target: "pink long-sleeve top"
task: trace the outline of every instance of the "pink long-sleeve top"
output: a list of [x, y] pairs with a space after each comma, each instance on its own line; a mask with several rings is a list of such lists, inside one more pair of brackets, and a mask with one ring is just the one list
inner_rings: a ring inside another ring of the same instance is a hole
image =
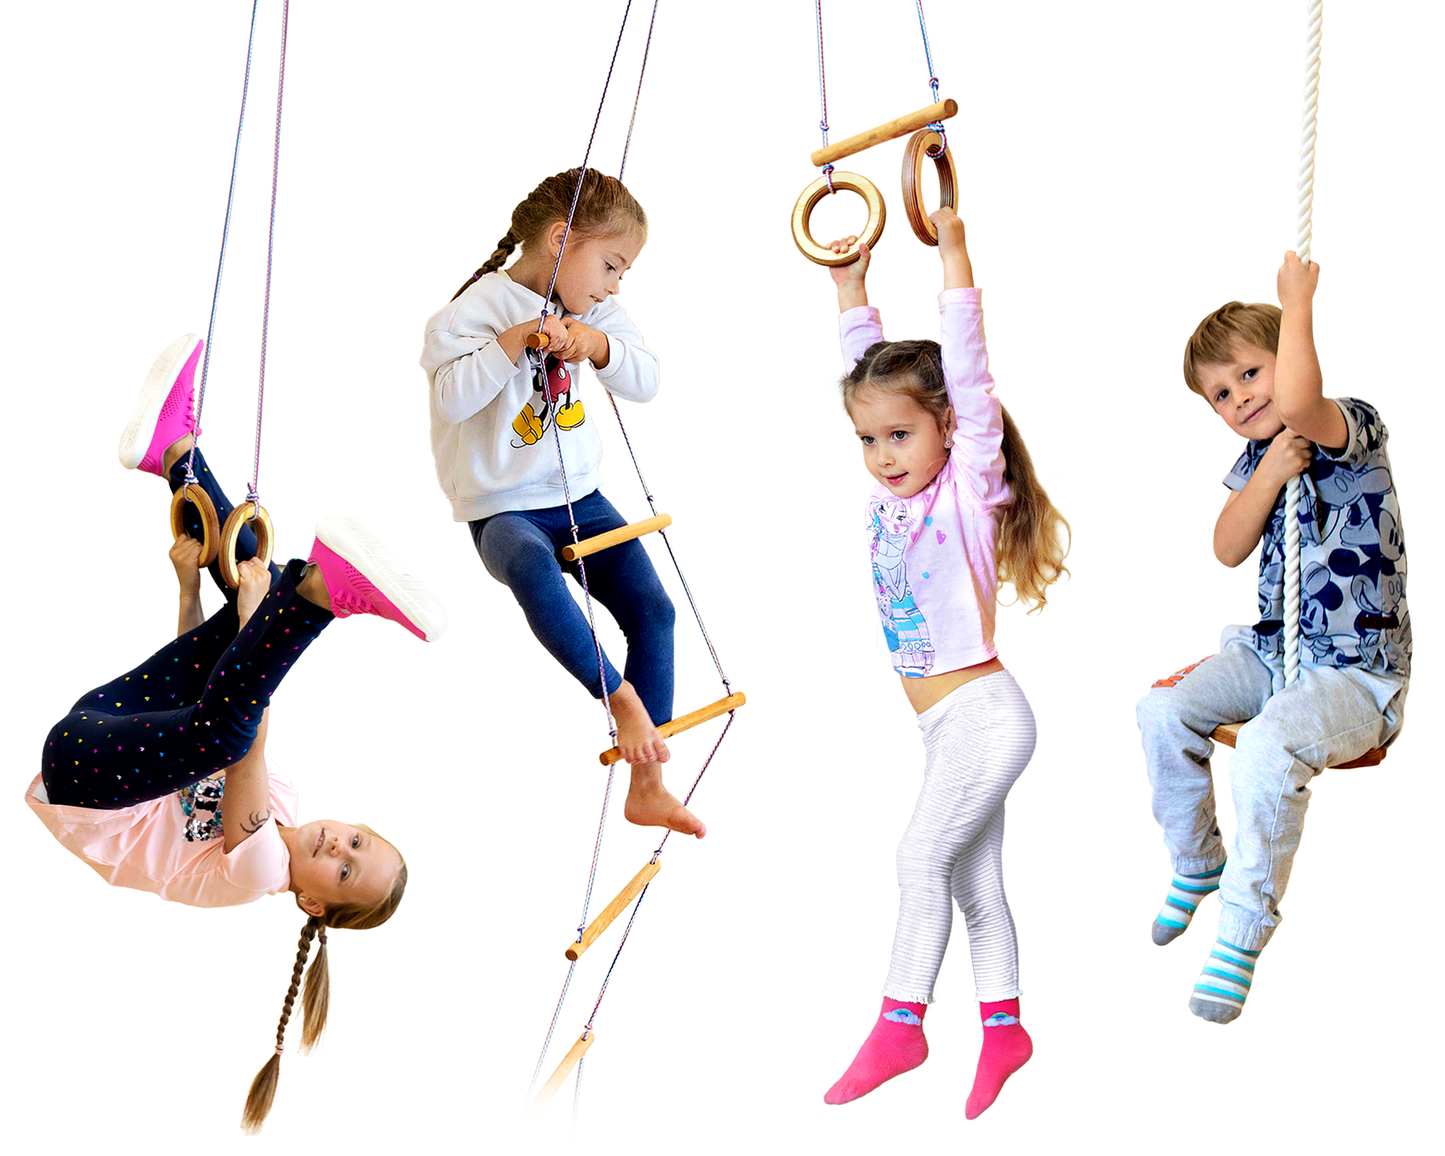
[[[976, 288], [944, 290], [939, 297], [942, 357], [947, 390], [958, 423], [948, 461], [926, 488], [910, 498], [897, 497], [879, 483], [866, 503], [871, 565], [880, 618], [895, 670], [904, 677], [924, 677], [975, 665], [997, 656], [993, 638], [998, 583], [995, 557], [996, 511], [1011, 498], [1004, 477], [1002, 411], [988, 367], [980, 293]], [[841, 313], [840, 334], [845, 366], [850, 373], [868, 347], [884, 339], [878, 309], [865, 305]]]
[[199, 824], [192, 805], [196, 796], [192, 787], [124, 808], [104, 809], [50, 804], [40, 774], [26, 791], [26, 802], [59, 842], [112, 885], [152, 892], [165, 900], [201, 907], [238, 906], [290, 887], [289, 856], [276, 825], [294, 826], [298, 795], [293, 784], [266, 759], [273, 819], [226, 854], [218, 809], [210, 822]]

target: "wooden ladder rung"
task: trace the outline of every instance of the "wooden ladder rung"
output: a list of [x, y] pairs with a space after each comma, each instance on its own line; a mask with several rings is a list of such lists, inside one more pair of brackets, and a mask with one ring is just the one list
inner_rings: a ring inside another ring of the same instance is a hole
[[595, 1041], [596, 1033], [585, 1029], [528, 1107], [530, 1112], [536, 1112], [546, 1107], [559, 1089], [568, 1075]]
[[586, 927], [580, 940], [568, 944], [565, 953], [567, 959], [576, 961], [628, 906], [654, 878], [660, 869], [661, 863], [659, 858], [648, 862], [617, 895]]
[[820, 167], [893, 139], [916, 131], [929, 125], [955, 116], [958, 111], [958, 104], [953, 99], [944, 99], [926, 107], [814, 151], [810, 158], [813, 165]]
[[619, 544], [665, 528], [672, 524], [672, 518], [665, 513], [654, 517], [620, 527], [566, 546], [562, 550], [562, 557], [567, 561], [574, 561]]
[[[693, 712], [670, 720], [658, 726], [658, 732], [664, 738], [669, 738], [718, 716], [736, 709], [746, 703], [746, 696], [741, 692], [734, 692], [728, 696]], [[605, 766], [609, 766], [621, 760], [620, 748], [614, 747], [600, 754], [600, 762]]]
[[[1384, 761], [1388, 749], [1383, 747], [1373, 749], [1357, 759], [1337, 764], [1331, 764], [1331, 769], [1350, 769], [1374, 766]], [[1245, 722], [1223, 724], [1215, 728], [1211, 737], [1216, 742], [1231, 748], [1236, 748], [1238, 734]]]

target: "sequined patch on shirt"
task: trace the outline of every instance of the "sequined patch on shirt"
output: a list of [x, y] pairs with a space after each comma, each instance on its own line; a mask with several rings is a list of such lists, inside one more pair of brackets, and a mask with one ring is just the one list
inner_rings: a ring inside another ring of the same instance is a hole
[[222, 836], [222, 802], [225, 780], [206, 778], [179, 790], [176, 794], [187, 820], [184, 831], [184, 839], [190, 842], [203, 841]]

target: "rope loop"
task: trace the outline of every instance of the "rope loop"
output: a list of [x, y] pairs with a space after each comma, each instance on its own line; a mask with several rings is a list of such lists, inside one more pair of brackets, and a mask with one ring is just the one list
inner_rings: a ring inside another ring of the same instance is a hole
[[823, 168], [822, 173], [826, 180], [829, 194], [836, 195], [836, 190], [833, 182], [832, 175], [834, 171], [834, 166], [830, 163]]

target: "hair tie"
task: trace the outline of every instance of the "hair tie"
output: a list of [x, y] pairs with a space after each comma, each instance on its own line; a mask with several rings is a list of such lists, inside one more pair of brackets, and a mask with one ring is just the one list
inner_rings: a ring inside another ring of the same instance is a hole
[[327, 943], [327, 936], [324, 928], [320, 930], [318, 937], [320, 945], [324, 947]]
[[284, 1045], [278, 1042], [275, 1047], [275, 1053], [278, 1057], [282, 1055], [284, 1049]]

